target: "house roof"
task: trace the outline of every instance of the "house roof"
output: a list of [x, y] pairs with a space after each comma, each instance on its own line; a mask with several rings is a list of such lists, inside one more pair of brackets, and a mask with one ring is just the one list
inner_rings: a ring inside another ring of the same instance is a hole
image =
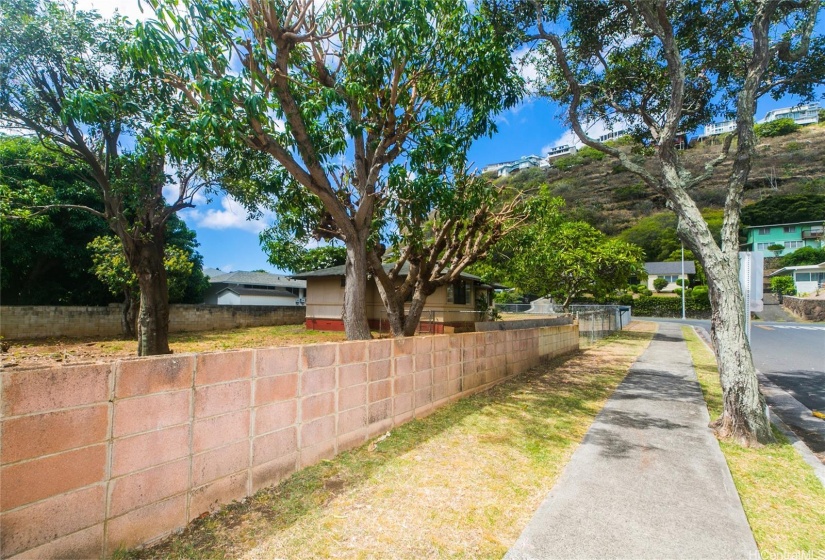
[[231, 286], [220, 290], [216, 293], [219, 294], [228, 291], [232, 292], [240, 296], [255, 296], [278, 297], [295, 298], [295, 295], [285, 290], [281, 290], [246, 288], [235, 286]]
[[745, 229], [755, 229], [767, 227], [774, 227], [795, 225], [816, 224], [822, 224], [825, 222], [825, 218], [821, 219], [823, 220], [807, 221], [794, 222], [771, 224], [767, 224], [751, 226], [744, 226]]
[[277, 275], [264, 272], [256, 272], [236, 271], [238, 272], [225, 273], [209, 278], [210, 283], [215, 284], [219, 283], [244, 285], [245, 284], [284, 287], [306, 288], [306, 282], [287, 276]]
[[790, 272], [810, 270], [811, 271], [825, 270], [825, 262], [814, 265], [803, 265], [783, 267], [767, 276], [771, 277], [776, 276], [780, 276]]
[[[292, 278], [301, 279], [320, 277], [345, 276], [345, 264], [333, 267], [312, 271], [305, 272], [293, 275]], [[459, 275], [463, 278], [482, 282], [482, 278], [468, 273], [463, 272]], [[400, 273], [401, 276], [406, 276], [409, 272], [409, 263], [405, 263], [402, 267]], [[383, 268], [387, 271], [391, 270], [394, 265], [393, 263], [384, 263]]]
[[215, 268], [203, 268], [203, 273], [205, 276], [210, 278], [227, 274], [228, 273], [226, 273]]
[[[682, 270], [682, 265], [681, 261], [676, 261], [672, 262], [645, 262], [645, 271], [650, 275], [664, 275], [681, 274]], [[684, 270], [685, 274], [694, 274], [696, 273], [694, 260], [684, 260]]]

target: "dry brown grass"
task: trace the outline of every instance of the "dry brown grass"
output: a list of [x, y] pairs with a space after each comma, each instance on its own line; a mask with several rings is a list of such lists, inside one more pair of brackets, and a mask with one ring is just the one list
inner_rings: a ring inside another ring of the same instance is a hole
[[[773, 430], [778, 442], [756, 448], [746, 448], [729, 441], [720, 441], [720, 446], [725, 456], [747, 517], [763, 558], [798, 558], [825, 559], [825, 489], [809, 466], [780, 432]], [[696, 372], [706, 400], [711, 418], [717, 418], [722, 412], [722, 394], [716, 362], [713, 354], [690, 327], [683, 327], [683, 332], [692, 355]]]
[[389, 437], [299, 472], [278, 485], [193, 524], [185, 533], [155, 548], [125, 554], [137, 558], [399, 558], [444, 557], [500, 558], [512, 545], [553, 484], [604, 403], [650, 340], [655, 324], [635, 322], [629, 330], [601, 342], [584, 352], [541, 366], [496, 387], [443, 408], [428, 417], [394, 429]]
[[[2, 354], [3, 367], [41, 367], [54, 365], [113, 360], [137, 355], [137, 341], [114, 337], [104, 338], [63, 338], [16, 340], [9, 341], [10, 347], [7, 353]], [[309, 330], [302, 325], [269, 326], [197, 332], [169, 333], [170, 347], [174, 353], [217, 351], [234, 349], [297, 345], [346, 340], [343, 332]]]

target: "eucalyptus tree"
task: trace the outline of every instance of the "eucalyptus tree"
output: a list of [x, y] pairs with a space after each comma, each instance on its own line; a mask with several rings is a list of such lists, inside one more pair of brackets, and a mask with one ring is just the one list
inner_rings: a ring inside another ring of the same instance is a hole
[[[103, 20], [94, 12], [85, 12], [48, 0], [0, 0], [0, 126], [35, 135], [47, 146], [78, 166], [78, 177], [98, 191], [101, 205], [49, 204], [38, 207], [39, 212], [59, 207], [85, 211], [104, 220], [122, 244], [125, 257], [140, 286], [140, 310], [138, 320], [138, 354], [145, 355], [168, 353], [168, 291], [164, 260], [164, 231], [166, 222], [178, 210], [192, 206], [192, 196], [204, 184], [197, 172], [185, 167], [178, 178], [173, 202], [165, 203], [163, 191], [172, 181], [165, 168], [173, 161], [151, 137], [158, 104], [169, 105], [171, 89], [136, 72], [124, 57], [123, 48], [133, 31], [124, 19]], [[167, 107], [166, 114], [175, 114]]]
[[[764, 95], [812, 98], [825, 75], [825, 39], [814, 30], [823, 10], [821, 0], [762, 0], [731, 2], [708, 0], [602, 0], [590, 2], [526, 0], [491, 2], [487, 5], [507, 34], [519, 27], [521, 40], [534, 44], [545, 95], [567, 106], [567, 120], [582, 143], [614, 157], [651, 187], [664, 195], [678, 218], [678, 234], [705, 268], [712, 307], [711, 333], [724, 394], [724, 413], [714, 424], [717, 434], [750, 443], [773, 440], [744, 327], [746, 308], [738, 281], [739, 214], [756, 144], [754, 117], [757, 100]], [[698, 168], [688, 168], [677, 147], [677, 135], [716, 118], [734, 118], [737, 130], [726, 139], [720, 154], [711, 156]], [[606, 145], [587, 135], [587, 124], [598, 121], [631, 127], [651, 140], [655, 150], [652, 165], [645, 166], [620, 147]], [[691, 195], [692, 189], [716, 174], [726, 174], [727, 190], [720, 244], [716, 242]]]
[[520, 83], [514, 76], [509, 53], [481, 17], [472, 13], [462, 0], [333, 0], [321, 3], [310, 0], [251, 0], [242, 3], [225, 0], [149, 0], [159, 19], [140, 26], [133, 56], [179, 90], [196, 115], [184, 126], [168, 126], [169, 135], [178, 137], [182, 129], [193, 145], [228, 150], [254, 149], [271, 157], [275, 168], [268, 187], [282, 208], [291, 206], [290, 226], [296, 234], [343, 241], [346, 253], [343, 317], [348, 339], [370, 338], [365, 299], [368, 274], [382, 250], [376, 223], [385, 221], [390, 177], [418, 161], [438, 162], [465, 152], [470, 141], [492, 129], [492, 113], [516, 101]]

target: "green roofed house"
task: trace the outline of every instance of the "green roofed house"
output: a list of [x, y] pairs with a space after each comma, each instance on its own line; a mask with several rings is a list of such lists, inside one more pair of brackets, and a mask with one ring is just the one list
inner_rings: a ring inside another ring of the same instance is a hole
[[[766, 257], [783, 256], [793, 252], [802, 247], [823, 248], [823, 235], [825, 231], [824, 220], [817, 221], [765, 225], [757, 226], [745, 226], [747, 240], [742, 248], [747, 251], [762, 252]], [[784, 248], [777, 254], [767, 248], [773, 245], [780, 245]]]
[[[483, 320], [484, 312], [476, 312], [476, 302], [483, 299], [485, 307], [491, 305], [493, 290], [502, 286], [486, 284], [479, 277], [463, 272], [457, 281], [438, 288], [428, 298], [421, 317], [420, 330], [433, 333], [459, 332], [473, 329], [475, 322]], [[342, 312], [344, 295], [345, 267], [341, 266], [295, 274], [292, 278], [306, 281], [306, 327], [310, 329], [344, 331]], [[385, 309], [374, 281], [371, 277], [367, 285], [366, 302], [369, 322], [372, 329], [389, 331]], [[405, 276], [410, 268], [406, 263], [401, 270], [401, 276]], [[384, 268], [389, 271], [393, 264], [384, 263]]]

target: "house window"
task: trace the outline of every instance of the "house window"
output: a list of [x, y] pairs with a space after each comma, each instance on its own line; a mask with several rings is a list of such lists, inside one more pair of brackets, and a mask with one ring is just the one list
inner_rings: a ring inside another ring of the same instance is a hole
[[769, 243], [757, 243], [757, 250], [759, 251], [763, 251], [768, 250], [768, 247], [774, 243], [767, 242]]
[[340, 280], [340, 285], [341, 287], [345, 287], [346, 281], [346, 276], [342, 276]]
[[795, 249], [800, 248], [804, 246], [804, 242], [800, 240], [798, 241], [785, 241], [783, 246], [787, 249]]
[[783, 232], [786, 233], [795, 233], [796, 231], [796, 226], [784, 226], [783, 228]]
[[670, 283], [674, 283], [679, 279], [679, 275], [663, 275], [660, 277], [665, 279]]
[[466, 283], [462, 280], [457, 280], [447, 286], [447, 299], [448, 303], [452, 303], [460, 305], [466, 304], [467, 298]]
[[770, 234], [771, 230], [771, 228], [769, 227], [763, 227], [758, 229], [758, 234], [763, 235], [765, 235]]
[[796, 273], [796, 281], [799, 282], [806, 282], [811, 280], [811, 273]]

